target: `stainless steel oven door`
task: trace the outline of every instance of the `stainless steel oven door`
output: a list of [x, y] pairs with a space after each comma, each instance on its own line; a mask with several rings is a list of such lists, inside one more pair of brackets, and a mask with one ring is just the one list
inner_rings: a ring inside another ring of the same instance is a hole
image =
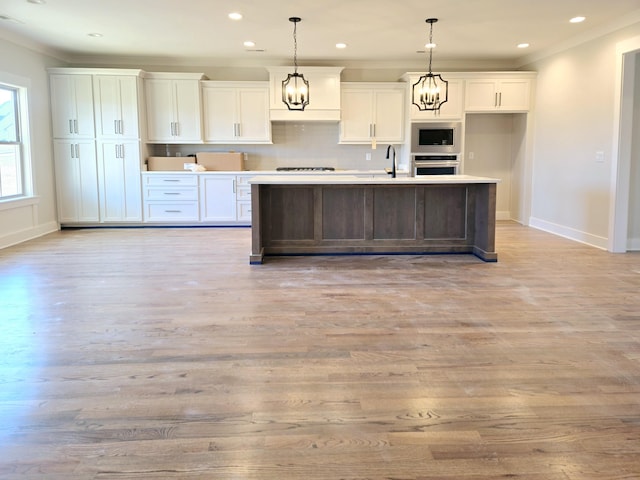
[[425, 155], [417, 155], [413, 157], [413, 172], [415, 176], [426, 175], [454, 175], [459, 173], [459, 167], [460, 163], [457, 155], [435, 155], [431, 156]]

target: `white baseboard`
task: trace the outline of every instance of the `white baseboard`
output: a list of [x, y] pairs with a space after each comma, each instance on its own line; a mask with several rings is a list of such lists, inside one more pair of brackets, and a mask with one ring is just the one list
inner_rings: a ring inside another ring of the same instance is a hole
[[60, 228], [58, 222], [51, 222], [31, 228], [8, 234], [0, 237], [0, 249], [14, 245], [39, 237], [59, 230]]
[[535, 228], [572, 240], [598, 248], [606, 250], [607, 248], [607, 238], [594, 235], [561, 225], [539, 219], [534, 217], [530, 217], [529, 226]]
[[511, 216], [509, 211], [496, 211], [496, 220], [511, 220]]

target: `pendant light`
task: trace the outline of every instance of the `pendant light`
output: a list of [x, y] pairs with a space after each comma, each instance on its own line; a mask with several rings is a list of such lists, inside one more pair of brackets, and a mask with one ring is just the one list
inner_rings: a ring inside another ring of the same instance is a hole
[[426, 45], [429, 50], [429, 58], [428, 73], [420, 77], [417, 83], [413, 84], [412, 91], [412, 103], [417, 106], [420, 111], [438, 111], [443, 103], [447, 102], [448, 98], [448, 81], [444, 80], [441, 75], [432, 73], [432, 55], [435, 45], [432, 40], [433, 26], [438, 20], [437, 18], [430, 18], [425, 20], [430, 26], [429, 43]]
[[287, 106], [289, 110], [296, 110], [303, 111], [309, 103], [309, 82], [305, 79], [303, 75], [298, 73], [297, 56], [297, 24], [302, 19], [298, 17], [290, 17], [288, 20], [294, 24], [293, 36], [294, 42], [294, 74], [288, 74], [287, 79], [282, 82], [282, 100]]

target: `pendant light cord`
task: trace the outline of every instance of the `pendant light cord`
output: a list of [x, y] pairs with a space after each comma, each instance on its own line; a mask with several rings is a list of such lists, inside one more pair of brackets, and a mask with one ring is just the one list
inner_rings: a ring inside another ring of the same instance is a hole
[[297, 23], [298, 22], [294, 21], [294, 29], [293, 33], [294, 45], [294, 73], [298, 74], [297, 73], [297, 67], [298, 69], [297, 60]]
[[429, 45], [430, 45], [429, 52], [429, 68], [428, 70], [430, 75], [432, 72], [432, 55], [434, 47], [433, 45], [432, 36], [433, 28], [433, 24], [431, 21], [430, 26]]

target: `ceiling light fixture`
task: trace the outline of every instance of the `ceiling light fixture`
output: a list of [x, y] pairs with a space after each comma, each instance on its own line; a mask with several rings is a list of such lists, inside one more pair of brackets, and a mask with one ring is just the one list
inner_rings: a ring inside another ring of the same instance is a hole
[[37, 4], [39, 5], [46, 4], [46, 1], [44, 0], [27, 0], [28, 3]]
[[337, 43], [336, 46], [336, 48], [341, 49], [345, 49], [347, 46], [347, 44], [343, 43]]
[[570, 23], [580, 23], [586, 20], [586, 17], [582, 16], [577, 16], [570, 19]]
[[294, 74], [288, 74], [286, 79], [282, 81], [282, 100], [289, 110], [296, 110], [303, 111], [309, 103], [309, 82], [305, 79], [303, 75], [298, 73], [297, 54], [297, 25], [302, 19], [298, 17], [290, 17], [288, 20], [294, 24], [293, 36], [294, 42]]
[[526, 48], [527, 48], [531, 45], [528, 43], [521, 43], [517, 45], [517, 48], [523, 49]]
[[228, 14], [228, 17], [233, 20], [240, 20], [243, 18], [242, 14], [241, 14], [237, 12], [233, 12]]
[[251, 41], [246, 41], [242, 44], [246, 47], [255, 47], [255, 42]]
[[441, 75], [432, 73], [432, 55], [435, 45], [432, 39], [433, 24], [437, 22], [438, 18], [430, 18], [425, 20], [430, 26], [429, 43], [425, 46], [429, 51], [429, 56], [428, 73], [420, 77], [418, 81], [412, 86], [412, 103], [417, 106], [420, 111], [438, 111], [443, 103], [447, 102], [448, 98], [448, 81], [444, 80]]
[[103, 37], [103, 34], [95, 32], [93, 33], [88, 33], [87, 35], [94, 38], [98, 38]]

